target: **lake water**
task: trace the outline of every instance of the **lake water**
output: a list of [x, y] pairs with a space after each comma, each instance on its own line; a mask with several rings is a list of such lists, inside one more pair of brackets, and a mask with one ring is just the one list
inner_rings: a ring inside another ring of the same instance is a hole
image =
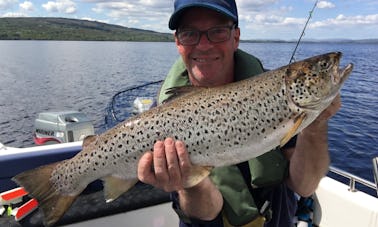
[[[112, 96], [117, 92], [129, 87], [164, 78], [170, 67], [178, 56], [174, 43], [103, 42], [49, 41], [0, 41], [0, 142], [8, 146], [25, 147], [33, 145], [32, 134], [34, 121], [38, 112], [74, 109], [86, 113], [94, 122], [96, 133], [102, 132], [105, 128], [104, 117], [106, 107]], [[372, 44], [302, 43], [299, 48], [296, 55], [297, 60], [331, 51], [340, 51], [344, 53], [342, 65], [352, 62], [355, 66], [354, 71], [342, 90], [343, 107], [337, 115], [331, 120], [329, 137], [332, 165], [348, 171], [373, 182], [371, 159], [378, 154], [378, 116], [377, 112], [378, 106], [378, 44]], [[253, 54], [261, 59], [265, 67], [271, 69], [288, 64], [295, 44], [279, 43], [241, 43], [240, 48]]]

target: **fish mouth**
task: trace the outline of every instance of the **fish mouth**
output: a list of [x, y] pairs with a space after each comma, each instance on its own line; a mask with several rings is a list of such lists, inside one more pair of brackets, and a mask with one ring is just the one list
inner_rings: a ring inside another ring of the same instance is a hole
[[353, 65], [354, 64], [350, 63], [343, 68], [339, 68], [337, 71], [336, 75], [333, 76], [332, 84], [333, 82], [333, 84], [332, 88], [328, 97], [332, 99], [340, 92], [340, 89], [344, 83], [349, 77], [353, 69]]
[[353, 69], [353, 65], [354, 64], [350, 63], [343, 68], [339, 68], [340, 66], [340, 61], [342, 57], [343, 54], [340, 52], [334, 52], [333, 54], [335, 55], [337, 60], [335, 61], [338, 62], [334, 65], [336, 66], [335, 73], [333, 77], [333, 81], [334, 85], [340, 84], [340, 87], [344, 82], [348, 77]]
[[339, 73], [337, 74], [341, 75], [339, 77], [340, 80], [339, 83], [344, 83], [344, 81], [348, 78], [351, 73], [353, 69], [353, 65], [354, 64], [350, 63], [349, 64], [344, 67], [345, 68], [339, 69]]
[[333, 74], [332, 78], [332, 82], [334, 89], [331, 90], [338, 90], [349, 77], [353, 69], [353, 65], [354, 64], [350, 63], [343, 68], [337, 68], [336, 73]]

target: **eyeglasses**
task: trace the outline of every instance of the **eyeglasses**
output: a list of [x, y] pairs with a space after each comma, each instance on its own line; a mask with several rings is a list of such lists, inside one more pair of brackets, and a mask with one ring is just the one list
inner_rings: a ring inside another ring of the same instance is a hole
[[223, 42], [229, 40], [231, 36], [231, 30], [235, 28], [235, 24], [234, 24], [230, 26], [224, 26], [214, 27], [204, 31], [200, 31], [195, 29], [188, 29], [178, 30], [176, 34], [178, 40], [181, 45], [188, 46], [197, 45], [199, 42], [202, 35], [202, 34], [206, 34], [207, 37], [210, 42], [217, 43]]

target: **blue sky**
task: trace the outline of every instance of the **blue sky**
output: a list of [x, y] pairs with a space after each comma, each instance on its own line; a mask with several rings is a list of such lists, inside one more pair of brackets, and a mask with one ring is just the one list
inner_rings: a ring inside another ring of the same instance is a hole
[[[146, 29], [161, 32], [171, 32], [167, 27], [168, 20], [173, 8], [173, 0], [106, 0], [37, 0], [33, 1], [15, 0], [0, 0], [0, 17], [13, 17], [17, 16], [34, 17], [61, 17], [93, 20], [135, 28]], [[297, 40], [314, 4], [316, 0], [236, 0], [238, 7], [242, 39], [272, 39]], [[306, 39], [327, 39], [332, 38], [355, 39], [378, 38], [378, 0], [330, 0], [328, 1], [319, 1], [310, 21], [304, 37]]]

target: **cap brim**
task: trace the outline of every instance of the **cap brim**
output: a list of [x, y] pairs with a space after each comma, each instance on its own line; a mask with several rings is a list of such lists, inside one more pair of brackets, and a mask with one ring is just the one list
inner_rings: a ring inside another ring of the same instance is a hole
[[190, 8], [197, 7], [207, 8], [218, 12], [228, 17], [234, 21], [235, 22], [237, 21], [237, 17], [230, 12], [229, 10], [217, 5], [214, 5], [210, 3], [192, 3], [194, 4], [189, 4], [176, 10], [172, 15], [170, 18], [169, 23], [169, 27], [172, 31], [173, 30], [177, 29], [179, 25], [179, 21], [181, 16], [184, 11]]

